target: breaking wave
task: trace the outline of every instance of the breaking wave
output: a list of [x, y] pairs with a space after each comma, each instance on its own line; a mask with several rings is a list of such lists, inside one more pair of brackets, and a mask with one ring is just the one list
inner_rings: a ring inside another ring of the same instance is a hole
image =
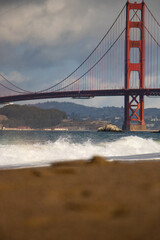
[[72, 138], [64, 137], [60, 137], [54, 141], [48, 141], [36, 143], [26, 143], [0, 144], [0, 154], [1, 152], [0, 168], [14, 168], [40, 166], [45, 166], [49, 165], [54, 162], [71, 160], [82, 159], [89, 159], [95, 155], [100, 155], [105, 157], [110, 160], [124, 160], [128, 161], [135, 160], [143, 160], [160, 159], [160, 142], [152, 139], [146, 139], [136, 136], [129, 136], [123, 137], [113, 141], [102, 140], [104, 141], [98, 143], [94, 142], [90, 139], [86, 140], [82, 143], [73, 141]]

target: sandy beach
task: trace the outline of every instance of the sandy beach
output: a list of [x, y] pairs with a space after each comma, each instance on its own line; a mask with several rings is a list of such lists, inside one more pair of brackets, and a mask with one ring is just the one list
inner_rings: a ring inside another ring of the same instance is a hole
[[92, 161], [88, 162], [84, 161], [78, 161], [55, 164], [50, 167], [9, 170], [0, 170], [0, 239], [5, 240], [47, 240], [51, 239], [58, 240], [69, 240], [73, 239], [78, 240], [100, 240], [104, 239], [111, 240], [160, 240], [160, 162], [156, 161], [127, 163], [128, 162], [105, 162], [103, 158], [95, 157]]

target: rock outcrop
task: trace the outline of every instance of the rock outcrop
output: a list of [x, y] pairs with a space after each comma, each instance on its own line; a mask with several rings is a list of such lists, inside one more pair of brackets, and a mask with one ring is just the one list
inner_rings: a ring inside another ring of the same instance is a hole
[[111, 124], [108, 124], [103, 127], [98, 128], [98, 132], [123, 132], [123, 130], [119, 128], [115, 125]]

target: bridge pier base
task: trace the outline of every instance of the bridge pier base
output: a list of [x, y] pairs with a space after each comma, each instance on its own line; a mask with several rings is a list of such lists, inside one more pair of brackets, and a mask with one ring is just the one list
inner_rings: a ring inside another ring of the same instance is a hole
[[142, 125], [138, 124], [140, 125], [134, 125], [132, 124], [127, 126], [123, 129], [129, 131], [145, 131], [146, 129], [146, 125]]
[[123, 130], [132, 131], [145, 131], [146, 129], [146, 127], [144, 119], [144, 96], [134, 95], [126, 95], [125, 98], [125, 106], [124, 119]]

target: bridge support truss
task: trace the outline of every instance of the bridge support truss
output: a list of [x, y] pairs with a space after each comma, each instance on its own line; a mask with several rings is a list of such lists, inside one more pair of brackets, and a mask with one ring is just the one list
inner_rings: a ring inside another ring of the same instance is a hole
[[[131, 72], [138, 72], [139, 79], [138, 80], [140, 89], [144, 89], [145, 77], [145, 21], [145, 4], [143, 0], [142, 3], [131, 3], [127, 0], [126, 15], [126, 28], [125, 51], [125, 88], [126, 90], [131, 88]], [[135, 130], [133, 131], [145, 130], [146, 128], [144, 120], [144, 95], [132, 94], [128, 95], [125, 95], [125, 112], [123, 129], [128, 130]], [[131, 49], [136, 47], [139, 51], [139, 62], [134, 63], [130, 61], [131, 57]], [[140, 39], [138, 40], [131, 40], [130, 35], [131, 29], [139, 29], [140, 31]], [[135, 21], [131, 17], [131, 13], [130, 15], [131, 9], [134, 14], [137, 14], [137, 10], [141, 12], [139, 19]]]

